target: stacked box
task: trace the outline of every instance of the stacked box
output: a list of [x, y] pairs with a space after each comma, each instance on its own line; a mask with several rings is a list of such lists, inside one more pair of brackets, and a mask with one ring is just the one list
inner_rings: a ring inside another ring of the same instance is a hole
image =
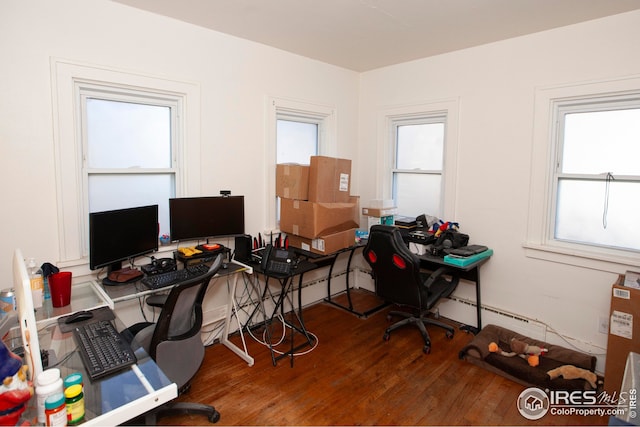
[[367, 217], [367, 229], [369, 229], [374, 225], [382, 224], [383, 225], [394, 225], [394, 217], [397, 212], [397, 208], [392, 206], [384, 207], [376, 207], [375, 201], [371, 201], [368, 205], [372, 205], [375, 207], [362, 207], [362, 214]]
[[309, 201], [327, 203], [348, 202], [350, 197], [351, 165], [351, 160], [322, 156], [311, 156], [310, 160], [309, 177]]
[[309, 178], [309, 165], [291, 164], [280, 164], [276, 165], [276, 195], [282, 198], [302, 200], [308, 200]]
[[317, 203], [306, 201], [287, 199], [281, 199], [280, 229], [287, 233], [311, 239], [347, 230], [358, 227], [358, 222], [355, 218], [358, 211], [358, 203], [355, 201], [348, 203]]
[[289, 243], [294, 246], [310, 252], [324, 255], [333, 253], [339, 250], [353, 245], [355, 241], [355, 235], [356, 229], [354, 228], [348, 230], [326, 235], [312, 239], [294, 235], [289, 235]]
[[353, 245], [355, 241], [355, 230], [359, 224], [359, 198], [350, 195], [351, 160], [322, 156], [311, 156], [310, 165], [284, 164], [277, 165], [276, 176], [276, 193], [280, 198], [280, 229], [288, 235], [290, 244], [316, 253], [327, 254]]

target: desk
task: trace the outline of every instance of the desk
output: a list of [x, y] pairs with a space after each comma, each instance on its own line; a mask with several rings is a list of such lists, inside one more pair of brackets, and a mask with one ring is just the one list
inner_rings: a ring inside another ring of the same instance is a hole
[[[59, 364], [54, 366], [51, 360], [54, 355], [50, 354], [50, 367], [60, 368], [62, 378], [74, 372], [82, 373], [84, 380], [85, 420], [81, 425], [92, 426], [117, 425], [125, 422], [176, 398], [178, 394], [177, 386], [169, 380], [150, 357], [141, 349], [136, 349], [137, 364], [118, 373], [96, 381], [90, 381], [83, 364], [72, 333], [62, 333], [56, 320], [51, 320], [44, 326], [39, 326], [40, 348], [52, 350]], [[22, 416], [23, 421], [35, 421], [37, 414], [35, 393]], [[125, 328], [116, 317], [114, 323], [119, 331]]]
[[[321, 259], [314, 259], [314, 262], [321, 266], [331, 265], [327, 277], [327, 297], [323, 300], [339, 308], [342, 308], [359, 317], [365, 318], [384, 307], [388, 305], [388, 303], [384, 302], [372, 308], [361, 312], [354, 309], [353, 303], [351, 297], [351, 288], [349, 282], [349, 274], [352, 260], [356, 250], [366, 247], [366, 241], [362, 241], [350, 247], [342, 249]], [[346, 267], [345, 286], [345, 291], [347, 298], [348, 306], [342, 305], [332, 300], [331, 287], [331, 278], [334, 266], [339, 256], [344, 253], [349, 253]]]
[[[270, 317], [264, 312], [267, 341], [271, 354], [273, 366], [277, 366], [277, 361], [285, 357], [290, 357], [291, 366], [293, 366], [293, 360], [295, 352], [307, 346], [312, 347], [316, 341], [314, 337], [308, 333], [305, 327], [302, 315], [301, 295], [302, 283], [304, 273], [317, 269], [318, 265], [307, 260], [301, 259], [298, 263], [296, 269], [289, 274], [282, 274], [265, 272], [260, 265], [253, 265], [254, 271], [265, 277], [265, 284], [260, 301], [264, 301], [269, 291], [269, 279], [277, 280], [281, 288], [281, 292], [274, 301], [275, 305]], [[270, 327], [277, 315], [279, 310], [283, 320], [290, 329], [290, 349], [277, 356], [271, 338]], [[288, 296], [293, 284], [293, 279], [298, 275], [298, 311], [295, 307], [292, 300]], [[288, 299], [292, 307], [291, 313], [297, 321], [297, 325], [285, 319], [284, 306], [285, 299]], [[305, 336], [305, 342], [294, 347], [294, 337], [295, 331]], [[249, 317], [243, 329], [250, 327], [253, 316], [257, 313], [257, 307]]]
[[477, 261], [464, 267], [453, 265], [446, 263], [442, 257], [434, 256], [426, 253], [419, 256], [421, 267], [427, 270], [436, 272], [439, 269], [444, 268], [450, 271], [455, 271], [460, 274], [460, 278], [474, 282], [476, 286], [476, 292], [477, 326], [475, 327], [468, 325], [463, 326], [460, 328], [476, 334], [482, 329], [481, 312], [481, 289], [479, 267], [488, 261], [490, 257], [484, 258]]
[[[249, 366], [253, 366], [254, 362], [253, 357], [249, 355], [242, 329], [239, 324], [240, 332], [243, 348], [237, 346], [229, 340], [231, 328], [231, 318], [238, 313], [235, 296], [237, 285], [238, 276], [243, 273], [252, 274], [253, 270], [251, 266], [245, 265], [232, 261], [227, 264], [227, 268], [221, 268], [212, 280], [228, 279], [230, 285], [227, 303], [227, 310], [225, 316], [225, 322], [222, 335], [219, 341], [246, 362]], [[135, 282], [127, 284], [115, 286], [105, 286], [104, 290], [111, 300], [115, 303], [143, 297], [150, 295], [169, 291], [172, 286], [153, 290], [147, 288], [139, 282]]]

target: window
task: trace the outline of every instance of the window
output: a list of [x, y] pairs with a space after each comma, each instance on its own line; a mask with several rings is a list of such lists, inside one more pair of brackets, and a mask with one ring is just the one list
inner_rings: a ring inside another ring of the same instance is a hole
[[640, 230], [635, 224], [640, 203], [640, 168], [637, 161], [640, 154], [640, 78], [632, 77], [568, 85], [540, 88], [536, 92], [528, 231], [525, 244], [526, 256], [622, 274], [630, 266], [640, 266]]
[[113, 89], [108, 92], [82, 83], [79, 88], [82, 112], [83, 145], [83, 171], [85, 186], [83, 193], [88, 201], [88, 213], [102, 211], [155, 204], [159, 205], [159, 232], [169, 234], [168, 198], [175, 197], [176, 182], [178, 174], [173, 149], [177, 143], [172, 131], [177, 127], [178, 100], [168, 98], [162, 99]]
[[383, 109], [378, 113], [378, 144], [376, 148], [379, 161], [376, 176], [383, 177], [377, 184], [375, 199], [393, 199], [400, 215], [415, 216], [423, 214], [431, 215], [447, 220], [457, 220], [455, 205], [456, 197], [456, 190], [459, 105], [458, 98]]
[[168, 197], [200, 195], [200, 154], [199, 119], [200, 89], [196, 84], [76, 63], [52, 57], [51, 62], [57, 197], [59, 246], [58, 266], [88, 265], [88, 212], [151, 204], [159, 204], [161, 227], [168, 229]]
[[438, 217], [442, 217], [443, 159], [444, 153], [445, 119], [444, 115], [411, 119], [398, 119], [393, 122], [394, 136], [394, 166], [392, 170], [392, 189], [393, 199], [400, 213], [410, 216], [417, 216], [424, 213]]
[[560, 102], [556, 105], [558, 118], [556, 165], [553, 182], [555, 193], [555, 206], [553, 232], [552, 238], [565, 242], [635, 251], [640, 251], [640, 227], [635, 226], [640, 209], [640, 163], [640, 98], [621, 97], [603, 101]]
[[282, 118], [277, 118], [276, 143], [276, 163], [291, 163], [308, 164], [310, 157], [318, 154], [319, 124], [316, 122], [306, 122], [293, 118]]
[[[283, 163], [309, 164], [310, 157], [318, 154], [319, 129], [320, 125], [316, 120], [305, 121], [301, 118], [284, 115], [279, 115], [277, 120], [276, 141], [276, 164]], [[279, 196], [276, 201], [276, 216], [279, 224], [280, 212], [280, 200]]]
[[273, 168], [269, 168], [267, 180], [269, 184], [273, 202], [270, 206], [268, 222], [273, 228], [277, 228], [279, 223], [279, 212], [280, 204], [279, 199], [275, 194], [275, 165], [279, 163], [289, 163], [308, 164], [312, 155], [332, 155], [335, 151], [335, 112], [333, 108], [316, 104], [275, 98], [270, 98], [268, 102], [270, 111], [271, 122], [268, 159]]

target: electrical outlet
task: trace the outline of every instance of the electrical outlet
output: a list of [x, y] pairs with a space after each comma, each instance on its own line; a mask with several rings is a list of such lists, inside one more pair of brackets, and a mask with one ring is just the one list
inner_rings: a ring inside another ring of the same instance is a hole
[[599, 319], [598, 326], [598, 330], [600, 333], [607, 334], [609, 333], [609, 318], [605, 316], [600, 316]]

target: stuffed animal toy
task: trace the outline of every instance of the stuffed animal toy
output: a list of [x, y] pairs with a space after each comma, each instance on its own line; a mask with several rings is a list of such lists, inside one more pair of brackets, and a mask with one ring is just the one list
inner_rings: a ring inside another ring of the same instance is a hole
[[459, 223], [455, 222], [442, 222], [441, 219], [439, 224], [437, 223], [432, 226], [434, 229], [435, 233], [435, 237], [439, 237], [444, 231], [449, 230], [459, 230]]
[[33, 396], [33, 387], [31, 382], [27, 380], [27, 374], [28, 367], [22, 364], [21, 359], [9, 350], [4, 343], [0, 342], [0, 378], [3, 382], [0, 386], [0, 425], [6, 425], [15, 426], [21, 415], [26, 409], [25, 404]]
[[522, 341], [512, 338], [510, 341], [510, 352], [503, 351], [495, 342], [489, 343], [489, 351], [493, 353], [497, 353], [503, 356], [508, 357], [519, 356], [525, 359], [531, 367], [539, 366], [539, 356], [548, 352], [547, 349], [536, 346], [530, 345]]
[[552, 370], [547, 372], [551, 380], [552, 380], [561, 376], [565, 379], [571, 380], [572, 379], [583, 379], [587, 381], [591, 385], [593, 389], [597, 389], [597, 378], [596, 374], [588, 370], [571, 365], [564, 365]]

